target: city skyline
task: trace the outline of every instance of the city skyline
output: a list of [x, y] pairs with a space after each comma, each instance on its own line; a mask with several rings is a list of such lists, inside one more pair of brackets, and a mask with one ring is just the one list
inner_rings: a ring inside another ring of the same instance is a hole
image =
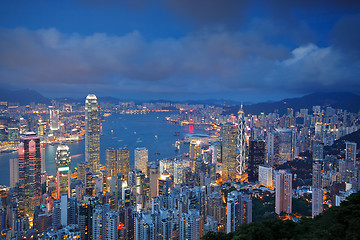
[[18, 1], [1, 3], [0, 30], [0, 76], [2, 88], [12, 89], [29, 88], [34, 89], [48, 97], [81, 97], [92, 92], [97, 95], [131, 98], [144, 100], [155, 99], [179, 100], [184, 99], [224, 99], [253, 102], [275, 100], [302, 95], [313, 92], [343, 91], [360, 92], [358, 77], [360, 68], [359, 53], [359, 35], [356, 27], [360, 21], [360, 3], [356, 1], [293, 1], [285, 3], [279, 0], [254, 2], [229, 0], [225, 3], [218, 1], [146, 1], [124, 2], [110, 1], [104, 2], [94, 0], [54, 3], [35, 1], [29, 3]]

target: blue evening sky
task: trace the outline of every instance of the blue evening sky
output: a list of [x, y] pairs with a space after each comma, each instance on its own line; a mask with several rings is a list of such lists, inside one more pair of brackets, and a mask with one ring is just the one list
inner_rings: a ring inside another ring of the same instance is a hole
[[0, 2], [0, 82], [2, 87], [10, 89], [31, 88], [48, 97], [59, 97], [64, 96], [81, 97], [91, 92], [99, 95], [123, 98], [184, 100], [191, 99], [224, 99], [255, 102], [285, 98], [320, 91], [343, 91], [360, 92], [360, 34], [358, 30], [360, 23], [360, 2], [333, 0], [324, 1], [246, 0], [117, 0], [32, 1], [10, 0]]

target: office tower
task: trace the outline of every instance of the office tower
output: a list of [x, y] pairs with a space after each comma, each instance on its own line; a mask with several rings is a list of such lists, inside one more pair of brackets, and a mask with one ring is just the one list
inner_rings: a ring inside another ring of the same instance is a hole
[[180, 223], [180, 232], [179, 237], [180, 235], [180, 240], [199, 240], [200, 238], [200, 221], [201, 219], [199, 211], [195, 210], [189, 210], [188, 213], [183, 213], [181, 214]]
[[273, 187], [272, 172], [272, 167], [264, 165], [260, 165], [259, 168], [259, 179], [260, 185], [263, 185], [269, 188], [271, 188]]
[[64, 194], [68, 195], [66, 196], [70, 198], [70, 186], [71, 164], [71, 158], [69, 148], [67, 145], [60, 145], [57, 147], [56, 156], [56, 165], [57, 175], [56, 179], [57, 185], [57, 199], [58, 199]]
[[319, 143], [314, 143], [313, 148], [313, 161], [320, 161], [324, 160], [324, 148], [323, 144]]
[[117, 170], [117, 159], [118, 151], [115, 149], [106, 149], [106, 168], [109, 176], [117, 176], [118, 171]]
[[316, 217], [315, 216], [320, 214], [323, 210], [323, 193], [321, 177], [321, 164], [317, 162], [313, 162], [312, 179], [312, 217]]
[[245, 224], [253, 222], [252, 221], [252, 200], [250, 200], [248, 196], [239, 192], [235, 191], [228, 193], [227, 200], [227, 214], [226, 231], [227, 233], [232, 232], [236, 230], [240, 227], [241, 224]]
[[20, 216], [24, 216], [28, 215], [32, 216], [36, 206], [40, 204], [41, 190], [41, 163], [40, 142], [40, 138], [36, 136], [34, 132], [30, 132], [20, 139], [19, 150], [19, 183], [18, 200], [19, 212]]
[[236, 158], [237, 164], [236, 169], [237, 173], [241, 176], [241, 175], [245, 174], [246, 168], [246, 140], [246, 136], [245, 129], [246, 127], [245, 122], [245, 118], [243, 109], [241, 104], [241, 107], [238, 113], [237, 124], [237, 137], [236, 141], [237, 153]]
[[199, 158], [201, 153], [201, 147], [202, 141], [199, 139], [193, 139], [190, 141], [189, 150], [189, 157], [191, 160], [195, 160]]
[[247, 169], [248, 175], [248, 181], [250, 182], [254, 182], [258, 180], [259, 176], [259, 166], [263, 164], [264, 164], [265, 156], [265, 142], [262, 140], [250, 140], [249, 143], [248, 165], [248, 171]]
[[10, 188], [14, 188], [15, 187], [19, 180], [19, 159], [17, 158], [11, 158], [10, 161]]
[[275, 210], [276, 214], [280, 215], [281, 211], [282, 212], [290, 214], [292, 213], [292, 174], [287, 172], [284, 170], [280, 170], [276, 173], [275, 180]]
[[77, 179], [83, 181], [81, 182], [85, 183], [85, 177], [86, 169], [88, 165], [88, 164], [84, 162], [80, 162], [78, 163], [77, 164]]
[[174, 185], [177, 186], [183, 183], [184, 183], [185, 175], [185, 170], [188, 166], [189, 168], [189, 161], [180, 159], [178, 159], [174, 161]]
[[172, 185], [172, 181], [171, 180], [170, 175], [161, 175], [158, 179], [158, 195], [168, 195], [170, 191]]
[[345, 159], [354, 163], [354, 168], [356, 163], [357, 144], [353, 142], [346, 142], [346, 154]]
[[280, 163], [290, 161], [294, 159], [297, 155], [296, 138], [296, 131], [295, 131], [291, 129], [277, 129], [275, 137], [278, 138], [276, 142], [278, 146], [273, 146], [276, 148], [275, 157], [276, 163]]
[[236, 146], [237, 138], [237, 129], [235, 125], [231, 123], [225, 123], [221, 128], [221, 134], [223, 143], [222, 146], [222, 181], [225, 182], [229, 180], [236, 180], [238, 173], [236, 169], [237, 169], [238, 165], [236, 158], [237, 154], [237, 144]]
[[150, 169], [150, 194], [151, 198], [154, 197], [158, 196], [158, 180], [160, 176], [159, 167], [160, 166], [156, 163], [152, 163]]
[[55, 110], [55, 108], [53, 106], [49, 106], [50, 120], [50, 130], [54, 131], [58, 131], [60, 126], [59, 123], [59, 110]]
[[92, 173], [95, 174], [99, 172], [100, 154], [100, 123], [99, 108], [96, 96], [93, 94], [89, 94], [86, 99], [85, 104], [85, 159], [89, 166]]
[[272, 167], [274, 166], [275, 156], [275, 140], [274, 133], [270, 132], [272, 133], [268, 133], [266, 137], [266, 151], [265, 164]]
[[130, 170], [129, 155], [129, 149], [125, 147], [126, 148], [120, 148], [118, 151], [118, 157], [117, 155], [118, 162], [117, 160], [118, 168], [118, 173], [121, 173], [124, 177], [125, 180], [128, 181], [128, 175]]
[[147, 171], [148, 153], [148, 149], [144, 147], [145, 148], [136, 148], [135, 151], [135, 169], [139, 169], [145, 174]]

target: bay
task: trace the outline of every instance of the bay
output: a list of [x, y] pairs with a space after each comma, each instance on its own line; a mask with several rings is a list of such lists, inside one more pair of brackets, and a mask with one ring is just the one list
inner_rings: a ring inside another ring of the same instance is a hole
[[[147, 114], [113, 114], [109, 117], [105, 117], [102, 123], [102, 135], [100, 139], [100, 163], [104, 165], [106, 161], [106, 156], [105, 151], [109, 148], [121, 148], [127, 146], [130, 152], [130, 165], [134, 165], [134, 150], [138, 147], [144, 147], [148, 148], [149, 154], [149, 161], [153, 161], [159, 159], [170, 158], [189, 151], [188, 145], [182, 145], [179, 152], [175, 152], [173, 145], [176, 140], [184, 138], [186, 134], [191, 133], [188, 126], [182, 126], [167, 122], [165, 118], [170, 113], [151, 113]], [[0, 185], [4, 185], [9, 186], [10, 178], [10, 168], [9, 159], [18, 157], [17, 151], [12, 153], [0, 155]], [[55, 175], [55, 160], [57, 145], [52, 145], [46, 144], [42, 152], [45, 162], [45, 167], [48, 175]], [[78, 164], [76, 163], [85, 161], [85, 140], [68, 144], [72, 158], [71, 165], [72, 170]], [[198, 133], [205, 133], [200, 130], [194, 130]], [[175, 136], [178, 131], [180, 136]]]

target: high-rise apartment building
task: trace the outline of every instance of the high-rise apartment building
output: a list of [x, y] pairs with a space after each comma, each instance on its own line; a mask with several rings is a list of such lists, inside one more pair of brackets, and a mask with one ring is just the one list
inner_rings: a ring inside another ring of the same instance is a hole
[[287, 172], [284, 170], [280, 170], [276, 173], [275, 180], [275, 210], [276, 214], [280, 215], [281, 211], [282, 212], [290, 214], [292, 213], [292, 174]]
[[345, 159], [354, 163], [354, 168], [356, 163], [357, 144], [353, 142], [346, 142], [346, 154]]
[[135, 169], [139, 169], [144, 173], [148, 172], [147, 171], [148, 153], [148, 149], [144, 147], [145, 148], [136, 148], [135, 151]]
[[321, 164], [317, 162], [313, 162], [312, 177], [312, 217], [314, 217], [319, 214], [322, 213], [323, 209], [323, 190], [321, 184]]
[[57, 186], [57, 199], [59, 199], [62, 195], [66, 194], [68, 198], [69, 196], [70, 198], [70, 186], [71, 164], [71, 158], [69, 148], [67, 145], [60, 145], [57, 147], [56, 156], [56, 170], [57, 174], [56, 178]]
[[245, 224], [253, 222], [252, 221], [252, 200], [246, 195], [236, 191], [235, 191], [228, 193], [227, 202], [227, 216], [226, 231], [227, 233], [232, 232], [236, 230], [240, 227], [241, 224]]
[[89, 163], [90, 170], [94, 174], [99, 172], [100, 154], [100, 121], [99, 108], [97, 98], [94, 94], [89, 94], [86, 99], [85, 104], [85, 159], [87, 163]]
[[181, 214], [180, 223], [180, 232], [179, 237], [180, 235], [180, 240], [199, 240], [201, 236], [200, 235], [200, 225], [201, 217], [199, 211], [190, 209], [187, 213], [183, 213]]
[[19, 182], [18, 195], [19, 203], [19, 214], [22, 216], [33, 215], [36, 206], [40, 204], [41, 190], [41, 161], [40, 138], [35, 135], [37, 134], [30, 132], [25, 134], [25, 136], [20, 139], [19, 150], [18, 149], [19, 157]]
[[231, 123], [226, 123], [221, 127], [222, 145], [222, 178], [223, 182], [225, 182], [229, 180], [236, 180], [237, 176], [239, 175], [237, 171], [238, 163], [236, 159], [237, 153], [237, 130], [236, 125], [235, 125]]

